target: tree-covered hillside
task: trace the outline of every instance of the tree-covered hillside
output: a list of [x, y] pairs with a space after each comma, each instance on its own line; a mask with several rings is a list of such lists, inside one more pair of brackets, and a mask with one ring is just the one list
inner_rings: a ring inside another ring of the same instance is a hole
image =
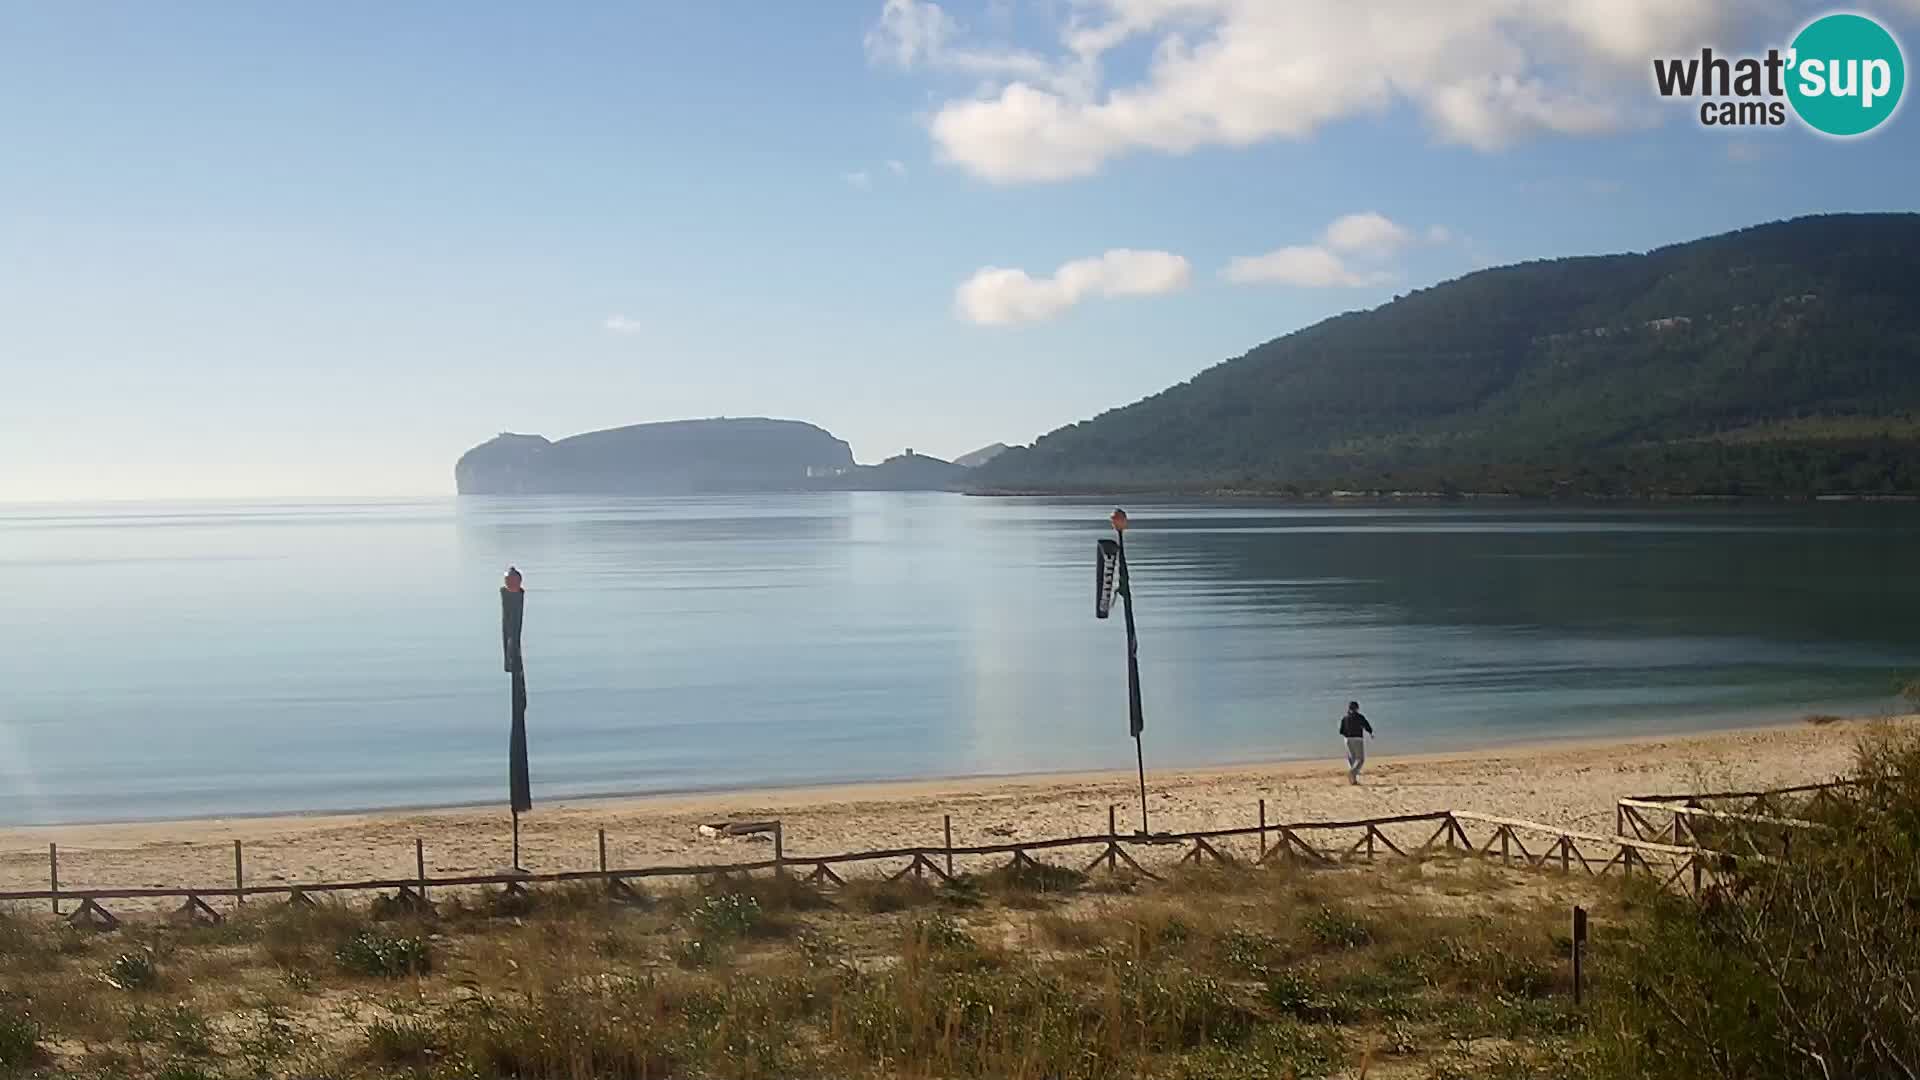
[[983, 465], [973, 482], [982, 489], [1220, 489], [1319, 492], [1341, 489], [1616, 495], [1910, 493], [1920, 490], [1920, 214], [1810, 216], [1640, 254], [1559, 259], [1486, 270], [1402, 297], [1371, 311], [1338, 316], [1258, 347], [1147, 399], [1052, 433]]

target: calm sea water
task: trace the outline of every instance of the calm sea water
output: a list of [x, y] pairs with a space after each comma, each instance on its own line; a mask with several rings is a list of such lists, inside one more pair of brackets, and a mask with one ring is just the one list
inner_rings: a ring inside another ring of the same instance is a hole
[[[742, 498], [341, 501], [0, 508], [0, 822], [24, 823], [458, 803], [504, 799], [508, 685], [501, 668], [497, 584], [509, 562], [526, 572], [531, 751], [536, 797], [1133, 765], [1126, 732], [1123, 625], [1093, 619], [1093, 552], [1110, 504], [1072, 500], [994, 500], [935, 494], [847, 493]], [[1502, 506], [1297, 506], [1129, 503], [1150, 765], [1334, 755], [1334, 719], [1357, 696], [1380, 730], [1379, 755], [1536, 738], [1703, 728], [1777, 715], [1891, 704], [1894, 673], [1920, 666], [1920, 583], [1910, 556], [1920, 508], [1873, 506], [1583, 510]]]

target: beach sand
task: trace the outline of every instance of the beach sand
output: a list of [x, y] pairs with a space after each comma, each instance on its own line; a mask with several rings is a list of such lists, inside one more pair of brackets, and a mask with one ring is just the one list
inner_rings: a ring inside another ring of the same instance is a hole
[[[1828, 780], [1849, 770], [1859, 737], [1878, 721], [1845, 720], [1627, 740], [1564, 742], [1405, 757], [1391, 755], [1391, 740], [1376, 740], [1362, 786], [1348, 786], [1342, 761], [1328, 760], [1148, 772], [1148, 803], [1155, 832], [1253, 826], [1263, 798], [1270, 823], [1342, 819], [1450, 809], [1468, 810], [1611, 834], [1615, 799], [1637, 795], [1782, 786]], [[618, 867], [745, 861], [771, 856], [764, 839], [702, 837], [697, 828], [706, 822], [781, 819], [787, 857], [942, 843], [942, 814], [951, 814], [956, 845], [1105, 833], [1109, 805], [1117, 805], [1121, 831], [1137, 828], [1139, 809], [1135, 774], [1122, 772], [951, 780], [544, 803], [522, 819], [522, 865], [533, 871], [591, 870], [597, 863], [596, 829], [607, 829], [609, 864]], [[415, 838], [422, 840], [430, 876], [499, 872], [511, 865], [510, 821], [502, 807], [0, 829], [0, 891], [44, 888], [48, 881], [48, 843], [58, 843], [61, 888], [224, 887], [233, 883], [233, 840], [244, 842], [247, 885], [413, 877]], [[1911, 728], [1915, 716], [1890, 722]]]

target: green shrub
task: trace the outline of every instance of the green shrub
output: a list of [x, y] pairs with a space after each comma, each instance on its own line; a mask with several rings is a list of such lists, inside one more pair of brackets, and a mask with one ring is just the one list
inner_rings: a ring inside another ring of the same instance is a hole
[[1352, 1008], [1337, 996], [1327, 992], [1309, 976], [1296, 969], [1283, 969], [1271, 973], [1265, 982], [1263, 999], [1267, 1005], [1277, 1011], [1311, 1023], [1341, 1023], [1351, 1017]]
[[[1920, 965], [1920, 805], [1920, 736], [1881, 732], [1864, 741], [1855, 771], [1857, 786], [1841, 790], [1819, 813], [1833, 829], [1795, 835], [1790, 857], [1737, 863], [1730, 882], [1697, 901], [1647, 892], [1639, 900], [1640, 919], [1615, 933], [1620, 943], [1594, 973], [1602, 980], [1596, 1058], [1604, 1075], [1666, 1080], [1712, 1075], [1770, 1080], [1801, 1076], [1868, 1077], [1903, 1075], [1920, 1064], [1920, 1011], [1913, 999], [1913, 975]], [[1758, 826], [1751, 842], [1778, 851], [1778, 831]]]
[[130, 991], [151, 989], [159, 984], [159, 974], [154, 955], [149, 949], [118, 954], [109, 964], [104, 974], [105, 981], [118, 989]]
[[1327, 906], [1322, 906], [1306, 915], [1302, 926], [1313, 940], [1324, 947], [1346, 949], [1363, 947], [1371, 943], [1374, 935], [1367, 923], [1352, 913]]
[[1269, 935], [1236, 928], [1230, 930], [1219, 939], [1216, 949], [1217, 959], [1226, 969], [1251, 978], [1264, 979], [1282, 954], [1282, 947], [1278, 940]]
[[738, 939], [752, 933], [762, 921], [762, 908], [757, 898], [749, 894], [738, 892], [728, 892], [701, 898], [692, 911], [692, 923], [704, 936], [724, 940]]
[[907, 933], [908, 941], [933, 952], [971, 952], [978, 948], [976, 942], [963, 926], [950, 917], [937, 914], [914, 920]]
[[0, 1010], [0, 1068], [5, 1070], [24, 1069], [35, 1062], [40, 1053], [39, 1041], [41, 1032], [30, 1016], [7, 1010]]
[[340, 967], [350, 973], [369, 977], [390, 978], [425, 974], [431, 969], [431, 954], [428, 942], [417, 936], [394, 936], [372, 928], [357, 933], [336, 949], [335, 958]]
[[707, 969], [730, 954], [725, 943], [708, 938], [695, 937], [682, 940], [673, 947], [673, 957], [677, 965], [688, 970]]

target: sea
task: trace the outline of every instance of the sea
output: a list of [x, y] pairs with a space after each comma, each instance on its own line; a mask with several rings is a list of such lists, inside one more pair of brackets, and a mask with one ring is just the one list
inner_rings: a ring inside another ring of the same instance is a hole
[[[20, 825], [492, 803], [506, 798], [510, 697], [501, 648], [499, 583], [509, 564], [525, 574], [529, 747], [535, 803], [573, 797], [1131, 767], [1123, 620], [1096, 618], [1096, 545], [1111, 534], [1111, 501], [918, 493], [809, 493], [685, 498], [490, 497], [0, 506], [0, 823]], [[1501, 502], [1273, 504], [1248, 501], [1124, 500], [1145, 722], [1140, 748], [1149, 769], [1338, 755], [1336, 721], [1351, 698], [1373, 719], [1378, 756], [1557, 739], [1666, 733], [1893, 708], [1898, 677], [1920, 671], [1919, 506], [1861, 504], [1577, 506]]]

